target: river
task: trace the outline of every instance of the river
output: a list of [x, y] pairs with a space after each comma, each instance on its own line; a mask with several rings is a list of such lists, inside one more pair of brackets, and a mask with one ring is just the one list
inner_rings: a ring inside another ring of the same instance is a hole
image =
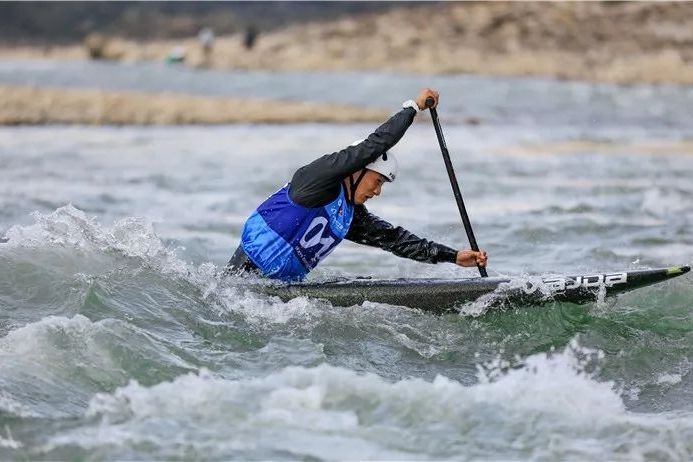
[[[285, 302], [245, 290], [218, 275], [235, 248], [245, 219], [259, 202], [288, 181], [296, 168], [366, 136], [374, 126], [309, 124], [202, 127], [8, 127], [0, 129], [0, 318], [0, 459], [382, 459], [687, 460], [693, 456], [693, 287], [689, 276], [588, 305], [557, 303], [499, 311], [470, 303], [459, 314], [433, 315], [401, 307], [371, 303], [343, 308], [303, 297]], [[544, 80], [453, 76], [430, 78], [384, 74], [258, 74], [203, 72], [158, 66], [33, 63], [2, 63], [0, 82], [19, 80], [54, 86], [89, 85], [101, 88], [293, 99], [373, 105], [394, 110], [424, 85], [440, 89], [442, 123], [479, 244], [490, 253], [489, 274], [515, 277], [658, 267], [693, 262], [693, 129], [690, 125], [693, 93], [685, 87], [614, 86]], [[428, 115], [423, 112], [396, 148], [402, 169], [396, 182], [384, 186], [382, 196], [368, 203], [371, 211], [420, 235], [460, 248], [467, 245]], [[476, 270], [406, 261], [380, 251], [345, 242], [309, 277], [372, 275], [378, 277], [473, 277]]]

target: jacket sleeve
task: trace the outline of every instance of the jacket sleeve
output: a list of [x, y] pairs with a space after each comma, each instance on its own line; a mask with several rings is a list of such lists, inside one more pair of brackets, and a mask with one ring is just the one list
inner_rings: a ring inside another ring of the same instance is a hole
[[435, 242], [420, 238], [401, 227], [396, 227], [384, 220], [368, 212], [364, 205], [356, 205], [354, 212], [354, 217], [349, 231], [345, 239], [358, 243], [380, 248], [399, 256], [421, 262], [434, 263], [444, 262], [455, 263], [457, 254], [456, 250]]
[[303, 206], [314, 207], [323, 205], [334, 199], [338, 193], [342, 179], [363, 168], [394, 146], [402, 137], [412, 123], [417, 112], [412, 108], [404, 108], [379, 127], [363, 141], [354, 146], [349, 146], [337, 152], [323, 156], [309, 164], [298, 169], [292, 177], [290, 189], [291, 199]]

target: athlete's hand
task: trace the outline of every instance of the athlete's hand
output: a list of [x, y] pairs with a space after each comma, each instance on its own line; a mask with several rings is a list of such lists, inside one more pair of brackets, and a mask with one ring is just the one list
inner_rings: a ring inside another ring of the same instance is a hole
[[456, 264], [460, 266], [467, 267], [473, 267], [477, 266], [482, 267], [486, 267], [488, 258], [486, 251], [482, 250], [478, 251], [478, 252], [470, 250], [459, 250], [457, 254], [456, 260]]
[[426, 102], [427, 98], [431, 97], [434, 99], [434, 103], [433, 107], [437, 106], [439, 98], [439, 93], [436, 91], [429, 88], [422, 89], [415, 101], [421, 111], [427, 109]]

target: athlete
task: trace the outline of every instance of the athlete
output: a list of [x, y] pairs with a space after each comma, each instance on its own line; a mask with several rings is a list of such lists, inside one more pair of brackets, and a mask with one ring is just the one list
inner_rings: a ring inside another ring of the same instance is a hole
[[415, 100], [406, 101], [400, 110], [366, 139], [337, 152], [324, 156], [297, 170], [290, 182], [259, 205], [246, 222], [242, 232], [241, 243], [229, 262], [228, 273], [237, 275], [248, 273], [285, 281], [300, 281], [344, 239], [386, 250], [398, 256], [421, 262], [434, 263], [447, 262], [467, 267], [487, 265], [486, 251], [456, 250], [432, 241], [420, 238], [399, 226], [395, 226], [368, 212], [364, 204], [373, 197], [379, 196], [384, 183], [394, 181], [397, 175], [397, 162], [395, 156], [388, 151], [400, 140], [419, 112], [426, 109], [426, 99], [432, 97], [437, 106], [439, 94], [433, 90], [424, 88]]

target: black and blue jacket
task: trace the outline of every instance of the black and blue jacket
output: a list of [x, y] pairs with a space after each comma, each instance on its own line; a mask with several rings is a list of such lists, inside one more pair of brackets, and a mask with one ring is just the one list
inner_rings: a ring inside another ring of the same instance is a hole
[[456, 262], [457, 251], [449, 247], [418, 237], [401, 227], [393, 225], [368, 212], [364, 205], [354, 205], [347, 200], [343, 179], [362, 169], [389, 150], [399, 141], [413, 121], [417, 111], [409, 106], [398, 112], [361, 143], [322, 157], [298, 169], [289, 183], [274, 194], [256, 209], [244, 226], [241, 242], [241, 248], [262, 274], [268, 277], [290, 281], [302, 279], [344, 239], [386, 250], [398, 256], [429, 263]]

